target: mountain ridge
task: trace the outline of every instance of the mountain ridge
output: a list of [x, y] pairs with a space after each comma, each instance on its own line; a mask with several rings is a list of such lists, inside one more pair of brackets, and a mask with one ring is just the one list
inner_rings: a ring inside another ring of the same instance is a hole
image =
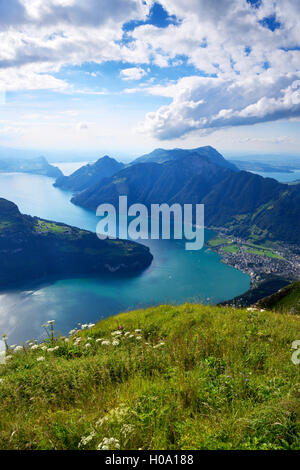
[[124, 168], [124, 164], [112, 158], [107, 155], [99, 159], [94, 163], [83, 166], [78, 169], [69, 176], [62, 176], [58, 178], [54, 184], [54, 186], [62, 189], [76, 192], [80, 192], [97, 183], [99, 183], [105, 178], [112, 176], [123, 168]]

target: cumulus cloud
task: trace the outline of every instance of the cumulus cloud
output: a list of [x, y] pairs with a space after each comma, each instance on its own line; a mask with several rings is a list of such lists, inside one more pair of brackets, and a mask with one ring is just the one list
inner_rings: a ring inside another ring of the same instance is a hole
[[[148, 23], [147, 19], [154, 0], [84, 0], [0, 0], [0, 90], [37, 89], [49, 88], [57, 90], [66, 90], [70, 85], [54, 75], [64, 66], [81, 65], [85, 62], [102, 63], [106, 61], [121, 61], [128, 65], [119, 75], [125, 80], [140, 80], [145, 74], [145, 64], [153, 64], [159, 67], [184, 66], [184, 64], [194, 67], [193, 75], [163, 86], [143, 88], [144, 92], [169, 98], [169, 104], [147, 115], [139, 128], [161, 139], [181, 137], [192, 131], [208, 132], [219, 127], [242, 125], [299, 116], [299, 104], [297, 100], [297, 89], [291, 85], [300, 78], [300, 0], [160, 0], [160, 4], [174, 20], [163, 28]], [[137, 20], [134, 27], [125, 33], [123, 25], [131, 20]]]
[[144, 69], [140, 67], [130, 67], [132, 68], [123, 69], [120, 73], [121, 78], [124, 80], [139, 80], [146, 75], [146, 73]]
[[[80, 65], [86, 62], [101, 63], [107, 61], [120, 60], [135, 64], [149, 61], [147, 51], [140, 43], [135, 46], [127, 47], [121, 43], [124, 32], [123, 24], [131, 20], [142, 20], [146, 19], [152, 0], [145, 2], [138, 0], [116, 0], [112, 2], [105, 0], [37, 0], [0, 0], [0, 39], [1, 43], [0, 60], [0, 71], [13, 71], [14, 79], [9, 87], [16, 89], [27, 89], [38, 88], [42, 81], [37, 78], [44, 77], [46, 86], [54, 89], [61, 88], [62, 84], [58, 81], [52, 80], [40, 74], [52, 74], [59, 71], [62, 66], [75, 65]], [[7, 85], [1, 79], [1, 89]], [[22, 79], [30, 71], [27, 81]]]
[[159, 86], [148, 88], [148, 93], [172, 98], [171, 104], [161, 107], [155, 112], [148, 113], [137, 130], [149, 133], [162, 140], [180, 137], [192, 131], [199, 130], [205, 133], [222, 127], [246, 125], [300, 116], [300, 93], [294, 83], [298, 83], [297, 75], [282, 75], [278, 77], [274, 77], [266, 71], [263, 75], [247, 79], [233, 80], [220, 78], [195, 76], [182, 78], [178, 83], [163, 87]]
[[260, 2], [241, 0], [213, 0], [209, 2], [202, 0], [162, 0], [163, 5], [169, 13], [175, 14], [180, 22], [162, 30], [150, 25], [141, 26], [133, 32], [134, 38], [151, 46], [152, 53], [163, 53], [171, 62], [181, 55], [206, 77], [193, 76], [180, 79], [176, 83], [149, 88], [148, 93], [164, 96], [170, 99], [170, 104], [159, 108], [156, 112], [149, 113], [138, 129], [163, 140], [181, 137], [190, 132], [197, 130], [206, 133], [220, 127], [245, 125], [274, 120], [297, 117], [300, 113], [299, 91], [297, 92], [300, 68], [300, 3], [295, 0], [264, 0]]

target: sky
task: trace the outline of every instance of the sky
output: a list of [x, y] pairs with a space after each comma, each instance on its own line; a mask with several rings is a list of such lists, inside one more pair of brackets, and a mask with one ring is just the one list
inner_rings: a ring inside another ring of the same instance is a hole
[[300, 156], [300, 0], [162, 0], [158, 2], [147, 0], [0, 0], [0, 147], [82, 153], [83, 157], [89, 153], [120, 155], [124, 157], [134, 157], [158, 147], [167, 148], [179, 147], [188, 148], [211, 145], [226, 155], [269, 153]]

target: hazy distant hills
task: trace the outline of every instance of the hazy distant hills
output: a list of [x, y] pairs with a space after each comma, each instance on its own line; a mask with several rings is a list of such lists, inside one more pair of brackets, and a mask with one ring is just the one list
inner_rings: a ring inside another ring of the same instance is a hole
[[82, 191], [89, 187], [101, 182], [105, 178], [112, 176], [122, 169], [125, 165], [108, 156], [104, 156], [95, 163], [86, 165], [80, 168], [69, 176], [62, 176], [58, 178], [54, 185], [55, 186], [63, 189], [72, 191], [76, 192], [78, 191]]
[[17, 158], [13, 157], [0, 157], [0, 172], [18, 172], [34, 174], [56, 178], [60, 178], [63, 174], [60, 169], [55, 166], [49, 164], [44, 156], [30, 159]]
[[223, 157], [217, 150], [210, 146], [206, 146], [193, 149], [173, 149], [169, 150], [161, 149], [156, 149], [152, 152], [148, 154], [142, 156], [133, 161], [132, 164], [151, 162], [162, 163], [168, 161], [182, 159], [188, 156], [197, 154], [201, 157], [208, 158], [210, 162], [222, 167], [230, 169], [234, 171], [238, 171], [238, 169], [234, 163], [230, 162]]

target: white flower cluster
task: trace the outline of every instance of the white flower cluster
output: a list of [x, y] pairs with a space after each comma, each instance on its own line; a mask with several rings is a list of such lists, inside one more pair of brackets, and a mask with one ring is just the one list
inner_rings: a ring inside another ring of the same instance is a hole
[[82, 447], [86, 446], [88, 443], [96, 437], [96, 435], [95, 431], [93, 431], [87, 436], [82, 437], [82, 438], [78, 446], [79, 448]]
[[119, 450], [120, 448], [120, 443], [118, 439], [112, 438], [104, 438], [100, 443], [97, 448], [97, 450]]

